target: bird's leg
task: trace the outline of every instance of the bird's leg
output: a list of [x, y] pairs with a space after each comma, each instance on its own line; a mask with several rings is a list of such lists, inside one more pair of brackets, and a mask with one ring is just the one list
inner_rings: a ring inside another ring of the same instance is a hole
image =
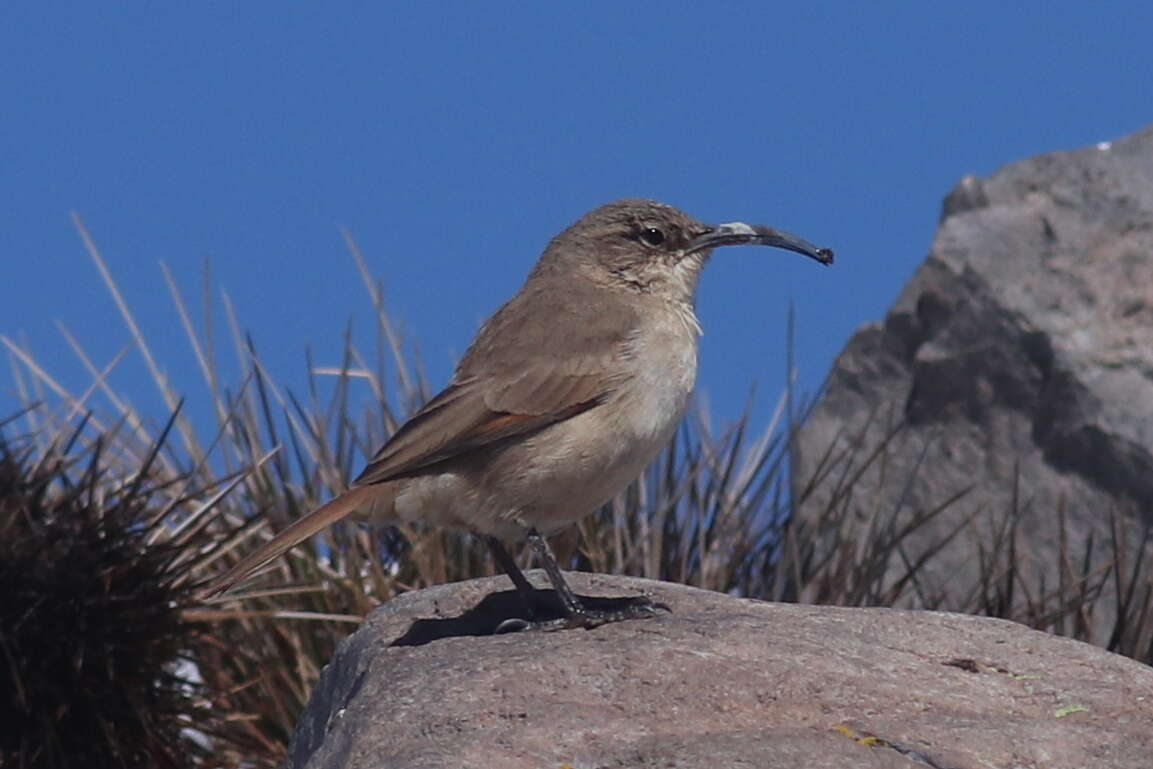
[[[485, 539], [495, 560], [504, 572], [508, 575], [525, 605], [530, 621], [535, 617], [537, 605], [536, 591], [526, 578], [508, 551], [497, 538], [486, 535]], [[508, 620], [514, 624], [518, 620]]]
[[546, 571], [562, 603], [565, 618], [557, 620], [537, 620], [541, 614], [540, 595], [528, 581], [514, 559], [499, 539], [491, 536], [485, 538], [496, 561], [512, 581], [525, 607], [528, 619], [510, 618], [502, 621], [494, 631], [498, 634], [528, 630], [561, 629], [569, 626], [567, 617], [583, 616], [584, 608], [562, 577], [546, 542], [541, 538], [546, 555], [542, 556], [534, 544], [534, 550], [545, 564]]
[[554, 554], [546, 539], [534, 528], [529, 530], [528, 540], [538, 561], [545, 570], [548, 577], [562, 603], [566, 616], [571, 617], [585, 615], [589, 612], [575, 595], [560, 571]]
[[590, 629], [604, 624], [632, 619], [650, 618], [657, 615], [660, 610], [670, 611], [668, 606], [643, 597], [621, 599], [623, 605], [619, 608], [608, 610], [587, 608], [577, 597], [565, 580], [547, 540], [535, 529], [530, 529], [528, 535], [529, 542], [538, 560], [543, 567], [561, 602], [566, 616], [560, 619], [551, 621], [531, 622], [526, 629], [539, 630], [554, 630], [580, 627]]
[[645, 596], [621, 600], [626, 602], [621, 608], [610, 610], [590, 609], [582, 603], [565, 580], [552, 551], [544, 537], [534, 529], [530, 529], [528, 539], [536, 557], [543, 567], [562, 605], [564, 616], [554, 620], [538, 620], [539, 594], [532, 586], [502, 543], [494, 537], [485, 537], [494, 558], [512, 581], [524, 603], [528, 614], [528, 621], [513, 617], [498, 624], [496, 632], [501, 633], [529, 630], [555, 630], [575, 628], [592, 628], [608, 623], [656, 616], [660, 610], [670, 611], [666, 605], [653, 602]]

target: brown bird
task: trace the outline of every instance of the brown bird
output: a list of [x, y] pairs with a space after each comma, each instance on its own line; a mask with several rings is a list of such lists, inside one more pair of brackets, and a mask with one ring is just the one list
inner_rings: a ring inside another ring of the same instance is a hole
[[[415, 521], [466, 530], [484, 538], [524, 599], [529, 620], [512, 619], [503, 629], [575, 627], [653, 615], [661, 606], [636, 598], [617, 611], [587, 609], [567, 585], [544, 537], [595, 511], [640, 474], [672, 436], [696, 379], [698, 323], [693, 307], [700, 270], [716, 246], [752, 244], [783, 248], [831, 265], [833, 252], [776, 229], [738, 222], [709, 226], [670, 206], [650, 200], [626, 199], [595, 208], [551, 240], [520, 290], [483, 325], [447, 385], [386, 442], [347, 491], [298, 520], [236, 564], [201, 593], [201, 598], [215, 597], [317, 531], [353, 514], [384, 521]], [[528, 538], [564, 607], [562, 620], [540, 621], [536, 594], [502, 544]]]

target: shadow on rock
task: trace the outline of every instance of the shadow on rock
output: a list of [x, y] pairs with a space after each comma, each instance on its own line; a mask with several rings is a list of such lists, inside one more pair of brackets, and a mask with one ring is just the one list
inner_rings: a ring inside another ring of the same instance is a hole
[[[475, 636], [487, 636], [497, 634], [500, 626], [507, 621], [526, 617], [523, 600], [515, 590], [491, 593], [469, 610], [457, 617], [415, 620], [404, 634], [391, 643], [391, 647], [420, 646], [442, 638]], [[536, 619], [542, 621], [558, 620], [565, 617], [561, 603], [554, 590], [536, 590]], [[635, 599], [627, 597], [598, 597], [580, 595], [579, 600], [589, 609], [610, 611], [619, 610]]]

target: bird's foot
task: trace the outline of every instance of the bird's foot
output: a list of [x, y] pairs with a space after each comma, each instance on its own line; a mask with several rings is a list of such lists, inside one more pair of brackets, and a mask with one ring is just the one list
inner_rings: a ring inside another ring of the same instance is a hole
[[643, 597], [618, 599], [613, 602], [620, 604], [614, 609], [592, 609], [580, 606], [566, 616], [545, 620], [527, 620], [519, 618], [511, 618], [500, 623], [494, 632], [498, 634], [527, 631], [551, 631], [581, 628], [590, 629], [611, 623], [637, 619], [646, 619], [658, 616], [662, 612], [671, 613], [671, 609], [668, 605]]

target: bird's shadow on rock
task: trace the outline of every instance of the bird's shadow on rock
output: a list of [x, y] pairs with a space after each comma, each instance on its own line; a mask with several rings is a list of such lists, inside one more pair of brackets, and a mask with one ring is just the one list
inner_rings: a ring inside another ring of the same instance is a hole
[[[415, 620], [404, 634], [391, 643], [391, 647], [423, 645], [433, 641], [451, 637], [486, 636], [497, 634], [502, 623], [527, 616], [523, 600], [515, 590], [509, 590], [490, 594], [466, 612], [456, 617]], [[536, 611], [534, 619], [544, 622], [565, 617], [561, 603], [554, 590], [537, 590], [535, 594]], [[634, 599], [626, 598], [578, 596], [580, 601], [589, 609], [612, 611], [618, 609]]]

